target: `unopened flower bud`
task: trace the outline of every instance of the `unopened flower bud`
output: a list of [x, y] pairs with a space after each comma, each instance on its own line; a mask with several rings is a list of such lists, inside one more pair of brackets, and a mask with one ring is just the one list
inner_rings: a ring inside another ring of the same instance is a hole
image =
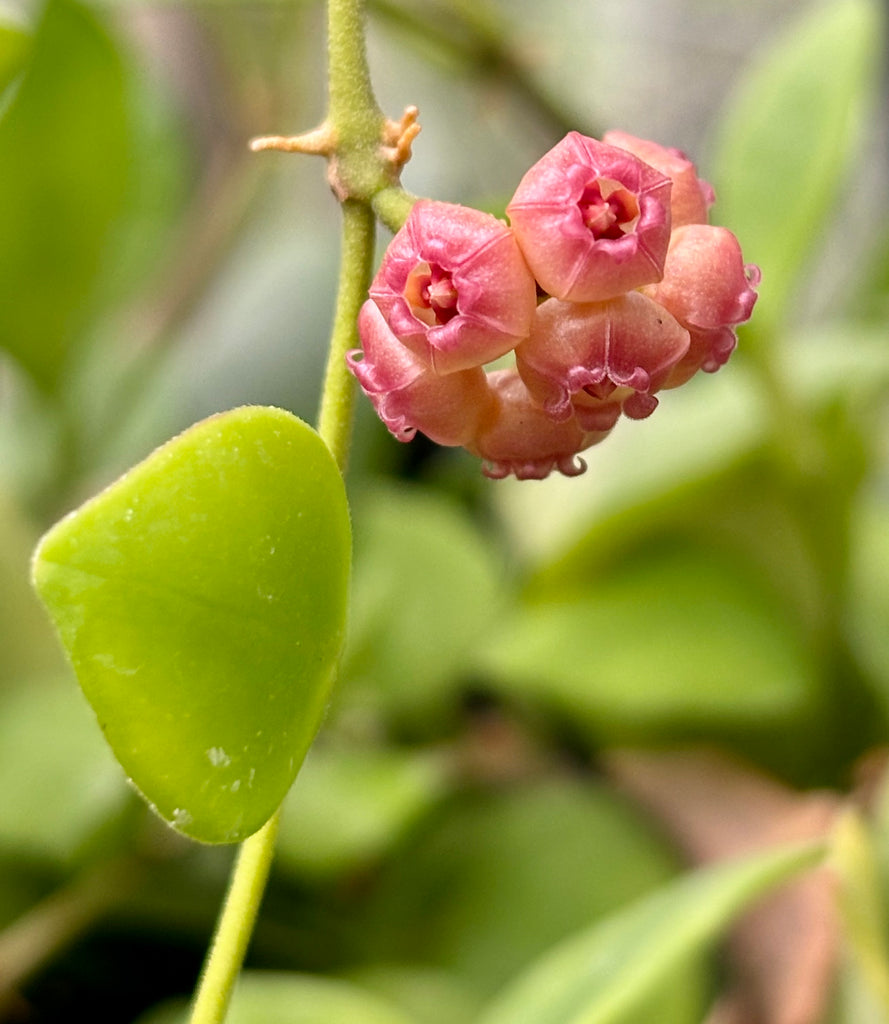
[[536, 285], [510, 228], [493, 216], [470, 208], [436, 201], [418, 201], [404, 225], [391, 242], [369, 292], [395, 336], [441, 375], [484, 365], [511, 350], [528, 332], [536, 303]]
[[691, 334], [691, 344], [688, 353], [672, 372], [664, 386], [675, 387], [689, 379], [699, 369], [712, 373], [727, 361], [736, 344], [735, 326], [748, 320], [757, 298], [755, 287], [759, 282], [760, 274], [757, 266], [745, 264], [737, 238], [725, 228], [701, 224], [685, 225], [673, 233], [662, 281], [642, 289], [646, 294], [667, 309]]
[[524, 175], [507, 209], [514, 232], [534, 276], [546, 293], [561, 299], [578, 302], [603, 301], [661, 278], [670, 234], [670, 179], [624, 150], [571, 132]]

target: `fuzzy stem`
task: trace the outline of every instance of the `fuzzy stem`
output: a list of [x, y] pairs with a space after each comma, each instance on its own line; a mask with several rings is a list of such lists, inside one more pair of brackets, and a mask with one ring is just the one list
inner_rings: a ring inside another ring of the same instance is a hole
[[399, 186], [392, 186], [375, 193], [372, 202], [373, 210], [381, 222], [391, 231], [395, 233], [402, 227], [418, 197], [411, 195]]
[[375, 222], [372, 210], [364, 203], [348, 200], [342, 204], [343, 218], [342, 245], [339, 284], [336, 309], [318, 420], [318, 432], [330, 449], [342, 472], [347, 467], [355, 393], [354, 380], [346, 365], [345, 352], [358, 345], [357, 326], [358, 313], [366, 297], [371, 278], [374, 249]]
[[242, 844], [232, 874], [229, 888], [194, 1002], [190, 1019], [191, 1024], [220, 1024], [224, 1021], [230, 1000], [253, 929], [272, 861], [280, 814], [279, 810], [261, 829]]

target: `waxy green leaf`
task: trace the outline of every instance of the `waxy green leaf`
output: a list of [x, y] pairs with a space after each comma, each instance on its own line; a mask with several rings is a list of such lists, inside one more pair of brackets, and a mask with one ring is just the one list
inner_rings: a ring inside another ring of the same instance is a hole
[[246, 407], [204, 420], [167, 444], [52, 529], [37, 548], [33, 570], [36, 589], [49, 610], [81, 684], [119, 761], [143, 795], [174, 828], [205, 842], [239, 842], [270, 818], [289, 788], [323, 716], [344, 634], [350, 554], [350, 528], [343, 480], [326, 446], [312, 429], [288, 413], [272, 408]]

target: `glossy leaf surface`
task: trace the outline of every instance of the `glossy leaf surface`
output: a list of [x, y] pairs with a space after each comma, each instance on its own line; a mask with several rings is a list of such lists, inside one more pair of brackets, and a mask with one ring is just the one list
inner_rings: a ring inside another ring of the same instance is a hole
[[283, 799], [315, 734], [328, 697], [344, 631], [350, 551], [349, 519], [342, 479], [327, 448], [312, 429], [288, 413], [271, 408], [245, 407], [205, 420], [168, 443], [49, 532], [35, 555], [34, 579], [113, 751], [138, 788], [172, 826], [204, 842], [236, 842], [261, 827]]

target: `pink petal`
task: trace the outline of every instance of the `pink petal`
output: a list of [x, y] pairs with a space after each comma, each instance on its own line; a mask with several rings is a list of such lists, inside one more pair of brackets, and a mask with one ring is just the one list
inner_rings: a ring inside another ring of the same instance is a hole
[[379, 416], [393, 435], [401, 441], [410, 441], [418, 429], [436, 443], [451, 446], [462, 445], [472, 437], [491, 402], [483, 369], [477, 368], [440, 376], [394, 336], [376, 305], [369, 299], [362, 308], [359, 318], [359, 328], [363, 349], [350, 351], [346, 357], [349, 367], [372, 402]]
[[584, 461], [577, 458], [577, 453], [603, 440], [609, 431], [585, 431], [574, 418], [556, 423], [535, 405], [515, 369], [489, 373], [488, 382], [494, 400], [489, 413], [481, 423], [475, 437], [465, 446], [485, 461], [484, 474], [497, 480], [512, 474], [519, 479], [543, 479], [556, 469], [566, 476], [580, 475], [586, 468]]
[[709, 207], [713, 204], [715, 196], [711, 184], [698, 178], [695, 166], [681, 150], [662, 146], [654, 142], [638, 138], [620, 131], [608, 131], [603, 137], [603, 142], [620, 148], [631, 153], [647, 164], [669, 177], [673, 184], [671, 199], [671, 216], [673, 230], [686, 223], [707, 223]]
[[[406, 223], [391, 242], [369, 292], [395, 335], [441, 375], [480, 366], [507, 353], [527, 335], [536, 304], [536, 285], [510, 228], [490, 214], [457, 205], [423, 200], [415, 205]], [[425, 273], [437, 282], [431, 286], [445, 296], [448, 309], [443, 312], [429, 292], [418, 289], [417, 274]]]
[[[525, 173], [507, 209], [516, 238], [539, 285], [547, 294], [566, 300], [582, 302], [602, 301], [661, 278], [670, 232], [670, 179], [625, 151], [572, 132]], [[586, 217], [588, 196], [599, 197], [607, 204], [620, 197], [611, 215], [618, 215], [618, 230], [605, 228], [613, 218]]]
[[563, 420], [595, 401], [623, 405], [628, 415], [639, 418], [652, 410], [657, 401], [634, 399], [627, 407], [627, 400], [636, 392], [651, 395], [662, 386], [672, 368], [685, 354], [689, 346], [689, 335], [663, 307], [638, 292], [631, 293], [602, 303], [576, 304], [550, 299], [538, 308], [531, 336], [516, 349], [517, 368], [533, 399], [554, 419]]

